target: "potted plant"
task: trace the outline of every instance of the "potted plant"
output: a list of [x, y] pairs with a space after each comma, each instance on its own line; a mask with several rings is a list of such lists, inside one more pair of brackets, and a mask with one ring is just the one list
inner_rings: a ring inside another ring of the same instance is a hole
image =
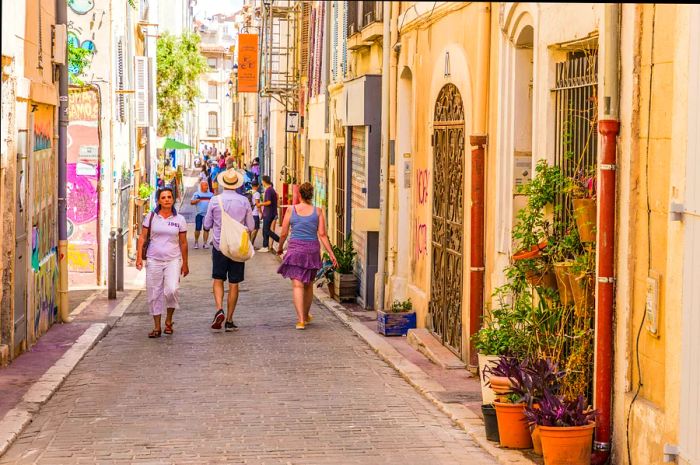
[[355, 258], [357, 254], [353, 247], [351, 235], [348, 235], [341, 245], [333, 245], [333, 251], [338, 263], [338, 266], [334, 273], [333, 281], [335, 290], [335, 299], [340, 302], [347, 301], [354, 301], [356, 296], [357, 283], [357, 279], [354, 273], [354, 266]]
[[596, 198], [596, 187], [595, 166], [585, 171], [581, 170], [575, 176], [568, 178], [564, 191], [572, 196], [573, 213], [581, 240], [583, 243], [596, 242], [597, 207]]
[[496, 366], [488, 366], [485, 370], [489, 377], [490, 385], [498, 395], [494, 405], [496, 412], [500, 442], [501, 447], [520, 449], [532, 448], [532, 438], [525, 415], [525, 400], [520, 393], [525, 392], [524, 381], [525, 372], [522, 363], [514, 357], [508, 356], [501, 356]]
[[537, 408], [525, 407], [525, 414], [529, 422], [538, 426], [540, 434], [545, 465], [590, 465], [593, 433], [595, 426], [594, 421], [598, 411], [590, 409], [583, 395], [579, 395], [575, 400], [567, 401], [554, 394], [549, 390], [545, 390]]
[[138, 197], [135, 201], [136, 205], [141, 206], [148, 202], [155, 189], [154, 187], [147, 183], [141, 183], [138, 189]]
[[321, 269], [317, 273], [315, 280], [317, 283], [317, 287], [321, 287], [325, 284], [327, 285], [328, 293], [331, 298], [335, 299], [334, 275], [334, 271], [332, 262], [328, 254], [324, 252], [322, 259], [323, 264]]
[[[550, 359], [545, 358], [529, 362], [524, 364], [523, 386], [526, 390], [521, 395], [530, 409], [537, 409], [546, 392], [558, 392], [561, 386], [561, 381], [567, 372], [558, 369], [556, 364]], [[534, 452], [539, 455], [542, 455], [541, 438], [539, 428], [537, 424], [531, 424], [530, 429], [533, 445]]]
[[409, 329], [416, 328], [416, 314], [413, 308], [410, 298], [404, 301], [395, 300], [387, 311], [378, 310], [377, 315], [377, 331], [386, 336], [405, 336]]

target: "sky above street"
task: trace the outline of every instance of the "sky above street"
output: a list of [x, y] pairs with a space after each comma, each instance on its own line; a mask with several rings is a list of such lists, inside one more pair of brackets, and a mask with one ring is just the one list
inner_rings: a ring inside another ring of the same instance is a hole
[[222, 13], [226, 14], [233, 13], [241, 9], [244, 0], [197, 0], [197, 4], [194, 8], [195, 17], [200, 18], [212, 16], [213, 14]]

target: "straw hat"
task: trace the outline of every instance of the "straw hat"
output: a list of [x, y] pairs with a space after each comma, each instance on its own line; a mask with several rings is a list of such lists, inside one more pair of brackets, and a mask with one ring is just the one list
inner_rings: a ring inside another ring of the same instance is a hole
[[226, 189], [236, 189], [240, 187], [244, 184], [244, 176], [234, 168], [231, 168], [227, 170], [222, 172], [217, 176], [217, 183]]

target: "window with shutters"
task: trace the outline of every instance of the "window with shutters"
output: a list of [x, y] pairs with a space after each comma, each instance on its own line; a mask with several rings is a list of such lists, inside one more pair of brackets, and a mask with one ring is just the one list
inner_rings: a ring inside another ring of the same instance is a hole
[[347, 38], [360, 31], [358, 20], [358, 6], [360, 2], [352, 1], [345, 2], [347, 17]]
[[216, 69], [217, 67], [217, 58], [215, 57], [211, 57], [207, 58], [207, 63], [211, 69]]
[[134, 59], [135, 115], [135, 123], [137, 127], [145, 127], [149, 126], [148, 104], [148, 71], [147, 57], [143, 56], [136, 56]]
[[332, 15], [333, 19], [332, 24], [332, 46], [331, 50], [332, 60], [332, 79], [335, 83], [338, 78], [338, 35], [338, 1], [334, 1], [332, 5]]
[[207, 135], [210, 136], [214, 137], [218, 135], [218, 116], [216, 112], [209, 112], [208, 115], [208, 126]]
[[[116, 70], [117, 74], [116, 79], [116, 86], [118, 91], [123, 91], [125, 87], [124, 62], [124, 41], [123, 37], [120, 37], [117, 43]], [[125, 95], [122, 93], [116, 93], [116, 106], [117, 120], [123, 123], [126, 122], [126, 108]]]
[[215, 83], [210, 83], [212, 82], [208, 83], [208, 99], [212, 100], [216, 100], [218, 98], [217, 95], [217, 84]]
[[302, 77], [308, 76], [309, 60], [310, 34], [310, 25], [311, 7], [310, 2], [302, 2], [302, 16], [301, 39], [301, 73]]

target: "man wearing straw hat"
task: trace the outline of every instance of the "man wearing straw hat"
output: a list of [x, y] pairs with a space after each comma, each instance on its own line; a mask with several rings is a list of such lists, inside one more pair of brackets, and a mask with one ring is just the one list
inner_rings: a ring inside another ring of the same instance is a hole
[[[215, 197], [209, 204], [203, 226], [206, 231], [212, 230], [213, 241], [212, 256], [212, 273], [214, 297], [217, 309], [211, 327], [216, 330], [220, 330], [225, 319], [225, 331], [232, 331], [238, 327], [232, 322], [239, 292], [239, 283], [244, 280], [245, 263], [232, 260], [224, 255], [220, 250], [222, 214], [219, 199]], [[235, 191], [244, 184], [244, 175], [232, 168], [218, 174], [217, 181], [224, 191], [220, 195], [221, 204], [228, 215], [243, 225], [251, 232], [254, 228], [254, 221], [249, 200]], [[223, 310], [224, 282], [228, 277], [229, 291], [227, 302], [227, 314]]]

